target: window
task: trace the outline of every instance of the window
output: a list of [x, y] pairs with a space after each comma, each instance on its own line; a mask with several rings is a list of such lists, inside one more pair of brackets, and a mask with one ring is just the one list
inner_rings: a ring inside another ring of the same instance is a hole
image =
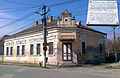
[[9, 55], [9, 47], [7, 47], [6, 50], [6, 55]]
[[37, 55], [40, 55], [40, 44], [37, 44]]
[[62, 51], [62, 57], [63, 61], [72, 61], [72, 44], [70, 43], [65, 43], [62, 45], [62, 49], [63, 53]]
[[11, 47], [10, 50], [10, 55], [13, 55], [13, 47]]
[[17, 55], [19, 55], [20, 51], [20, 46], [17, 46]]
[[22, 45], [22, 55], [26, 54], [25, 53], [25, 45]]
[[100, 49], [100, 53], [102, 53], [103, 48], [102, 45], [103, 44], [99, 44]]
[[85, 42], [82, 42], [82, 54], [86, 54]]
[[49, 54], [53, 54], [53, 42], [49, 42]]
[[33, 55], [34, 47], [33, 49], [33, 44], [30, 44], [30, 55]]
[[65, 23], [66, 22], [69, 20], [65, 19]]

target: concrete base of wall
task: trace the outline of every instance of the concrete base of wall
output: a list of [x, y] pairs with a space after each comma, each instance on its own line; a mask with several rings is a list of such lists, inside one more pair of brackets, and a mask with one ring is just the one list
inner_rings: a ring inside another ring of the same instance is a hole
[[4, 60], [4, 55], [0, 55], [0, 62], [3, 62]]

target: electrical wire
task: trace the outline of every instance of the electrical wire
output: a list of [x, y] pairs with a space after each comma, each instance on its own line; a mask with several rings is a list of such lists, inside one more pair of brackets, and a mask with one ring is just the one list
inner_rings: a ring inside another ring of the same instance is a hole
[[18, 4], [27, 6], [31, 5], [29, 6], [36, 6], [36, 5], [24, 3], [21, 3], [8, 0], [1, 0], [3, 1], [15, 4]]
[[7, 24], [6, 25], [0, 26], [0, 29], [7, 27], [8, 27], [14, 24], [27, 18], [33, 15], [35, 13], [33, 12], [30, 13], [18, 19]]
[[81, 0], [69, 0], [71, 1], [66, 1], [59, 3], [49, 5], [50, 7], [54, 7], [63, 5], [72, 3], [80, 1], [83, 1]]
[[[18, 20], [18, 18], [0, 18], [0, 19], [5, 20]], [[25, 19], [25, 21], [32, 21], [37, 19]]]
[[7, 19], [8, 20], [14, 19], [18, 20], [15, 18], [0, 18], [1, 19]]
[[[34, 22], [28, 24], [28, 25], [22, 26], [22, 27], [12, 31], [7, 33], [7, 35], [10, 34], [15, 33], [15, 32], [20, 30], [24, 28], [27, 27], [26, 29], [30, 28], [33, 26], [29, 26], [33, 24], [33, 23]], [[4, 35], [0, 35], [1, 36], [6, 36]], [[2, 40], [2, 42], [3, 42], [3, 41]], [[24, 30], [25, 30], [25, 29], [24, 29]]]
[[1, 6], [0, 10], [9, 10], [20, 9], [27, 8], [31, 8], [29, 7], [24, 7], [12, 8], [8, 8], [6, 7], [2, 8]]
[[34, 6], [36, 7], [32, 7], [26, 8], [16, 9], [4, 11], [0, 11], [0, 13], [9, 12], [22, 11], [23, 11], [35, 8], [39, 7], [41, 6]]
[[75, 14], [74, 16], [86, 15], [87, 15], [87, 12], [83, 13]]
[[8, 34], [10, 34], [15, 33], [15, 32], [25, 28], [26, 26], [27, 28], [26, 29], [30, 28], [30, 25], [34, 24], [32, 23], [34, 22], [28, 24], [24, 26], [22, 26], [22, 27], [12, 31], [7, 33]]
[[86, 14], [87, 10], [84, 10], [80, 11], [73, 12], [74, 14], [78, 13], [81, 14], [79, 13], [84, 13], [85, 12]]

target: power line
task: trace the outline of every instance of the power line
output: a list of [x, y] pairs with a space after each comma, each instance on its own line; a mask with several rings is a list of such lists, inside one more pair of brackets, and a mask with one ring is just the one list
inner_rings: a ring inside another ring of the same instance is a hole
[[41, 6], [34, 6], [32, 7], [24, 7], [12, 8], [0, 8], [0, 10], [13, 10], [22, 9], [26, 9], [39, 7]]
[[80, 3], [82, 4], [78, 7], [78, 5], [73, 6], [76, 8], [72, 8], [70, 9], [72, 10], [79, 10], [77, 8], [82, 8], [84, 4], [85, 6], [85, 3]]
[[0, 29], [11, 26], [12, 25], [16, 23], [29, 17], [33, 15], [35, 13], [33, 12], [30, 13], [18, 19], [7, 24], [2, 26], [0, 26]]
[[9, 19], [7, 20], [16, 19], [17, 21], [17, 18], [0, 18], [1, 19]]
[[8, 34], [10, 34], [20, 30], [24, 28], [25, 27], [29, 27], [25, 29], [27, 29], [31, 27], [29, 26], [33, 24], [33, 22], [31, 23], [27, 24], [29, 25], [22, 26], [22, 27], [12, 31], [7, 33]]
[[9, 12], [22, 11], [31, 9], [36, 8], [41, 6], [34, 6], [36, 7], [32, 7], [26, 8], [16, 9], [5, 11], [0, 12], [0, 13]]
[[83, 13], [76, 14], [73, 16], [85, 15], [87, 15], [87, 12]]
[[[5, 20], [18, 20], [18, 18], [0, 18], [0, 19]], [[37, 19], [26, 19], [26, 21], [32, 21]]]
[[[8, 24], [1, 26], [0, 29], [7, 27], [9, 27], [9, 26], [14, 24], [27, 18], [35, 14], [33, 13], [35, 12], [32, 12], [18, 19], [8, 23]], [[39, 12], [41, 10], [41, 6], [38, 10]]]
[[86, 10], [81, 10], [83, 11], [78, 11], [74, 12], [74, 14], [76, 13], [80, 13], [78, 12], [83, 13], [88, 11]]
[[9, 10], [20, 9], [27, 8], [31, 8], [29, 7], [24, 7], [12, 8], [6, 8], [8, 7], [2, 8], [1, 6], [0, 10]]
[[[87, 10], [82, 10], [82, 11], [75, 11], [75, 13], [73, 12], [73, 16], [79, 16], [79, 15], [84, 15], [87, 14]], [[53, 15], [53, 17], [57, 18], [58, 17], [57, 15]], [[78, 12], [80, 12], [79, 14]], [[77, 14], [76, 14], [77, 13]], [[74, 15], [75, 14], [75, 15]]]
[[59, 6], [72, 3], [77, 2], [82, 0], [69, 0], [71, 1], [66, 1], [59, 3], [48, 5], [51, 7]]
[[28, 5], [27, 6], [29, 5], [32, 6], [36, 6], [36, 5], [24, 3], [21, 3], [8, 0], [1, 0], [3, 1], [15, 4], [26, 5], [24, 6]]
[[[59, 6], [72, 3], [80, 1], [83, 1], [81, 0], [72, 0], [68, 1], [65, 1], [60, 3], [48, 5], [51, 7]], [[78, 7], [76, 8], [79, 8], [83, 6], [83, 4]], [[57, 16], [58, 15], [54, 16], [57, 17]], [[82, 10], [81, 12], [83, 12]], [[85, 10], [84, 9], [84, 11], [85, 11]], [[87, 10], [86, 9], [86, 11], [87, 11]]]

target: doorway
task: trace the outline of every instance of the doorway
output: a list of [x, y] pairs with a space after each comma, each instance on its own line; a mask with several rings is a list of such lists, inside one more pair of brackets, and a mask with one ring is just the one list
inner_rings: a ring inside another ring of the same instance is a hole
[[63, 43], [62, 46], [62, 60], [65, 61], [72, 61], [72, 43]]

